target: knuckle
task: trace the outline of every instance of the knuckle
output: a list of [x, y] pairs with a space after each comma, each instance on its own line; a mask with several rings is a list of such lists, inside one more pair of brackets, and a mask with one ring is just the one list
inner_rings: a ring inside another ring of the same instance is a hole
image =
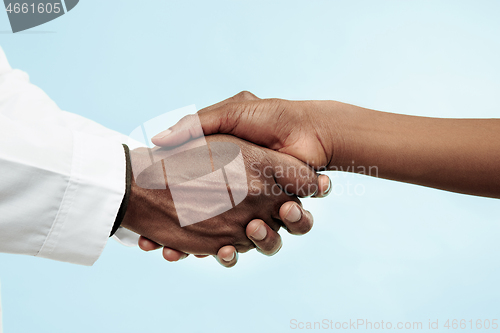
[[269, 107], [267, 108], [272, 109], [275, 111], [279, 110], [285, 112], [289, 111], [288, 110], [286, 103], [286, 100], [281, 99], [277, 98], [271, 98], [266, 100], [268, 104]]
[[237, 100], [253, 100], [257, 98], [254, 94], [248, 91], [245, 90], [240, 92], [235, 96]]

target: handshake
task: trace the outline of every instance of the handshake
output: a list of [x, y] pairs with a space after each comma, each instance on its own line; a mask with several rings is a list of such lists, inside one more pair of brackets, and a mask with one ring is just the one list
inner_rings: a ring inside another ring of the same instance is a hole
[[313, 222], [311, 214], [302, 208], [299, 198], [310, 196], [319, 198], [328, 195], [332, 188], [329, 177], [315, 172], [333, 170], [351, 172], [473, 195], [500, 198], [499, 142], [500, 124], [499, 119], [444, 119], [412, 116], [376, 111], [334, 101], [292, 101], [277, 99], [260, 99], [247, 91], [181, 119], [176, 125], [152, 138], [153, 143], [158, 146], [152, 150], [135, 150], [130, 153], [133, 169], [140, 171], [134, 176], [129, 203], [122, 225], [141, 235], [139, 246], [147, 251], [163, 247], [164, 258], [173, 262], [192, 254], [199, 256], [215, 255], [222, 265], [229, 267], [237, 262], [237, 252], [244, 252], [254, 248], [267, 255], [274, 255], [281, 248], [281, 239], [277, 232], [282, 226], [294, 235], [305, 234], [311, 229]]
[[155, 136], [151, 141], [158, 146], [152, 149], [141, 148], [129, 151], [129, 164], [131, 171], [129, 197], [126, 211], [121, 226], [140, 234], [139, 245], [142, 250], [149, 251], [163, 247], [163, 257], [169, 261], [177, 261], [191, 254], [201, 258], [213, 254], [224, 267], [233, 267], [237, 261], [237, 253], [244, 253], [254, 248], [266, 255], [274, 255], [281, 247], [281, 238], [277, 232], [283, 227], [292, 234], [299, 235], [307, 233], [312, 227], [313, 221], [312, 215], [302, 207], [299, 197], [325, 197], [331, 190], [330, 179], [325, 175], [316, 174], [316, 170], [327, 166], [318, 164], [327, 159], [322, 155], [309, 160], [313, 151], [321, 152], [323, 147], [317, 136], [300, 132], [304, 124], [293, 114], [284, 114], [277, 100], [261, 100], [246, 91], [236, 96], [184, 118], [171, 128]]

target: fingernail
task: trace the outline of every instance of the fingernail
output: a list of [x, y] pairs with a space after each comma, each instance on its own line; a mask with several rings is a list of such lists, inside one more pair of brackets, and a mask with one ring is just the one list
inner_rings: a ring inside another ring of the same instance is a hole
[[251, 236], [256, 240], [262, 240], [266, 237], [267, 233], [265, 226], [261, 225], [253, 232]]
[[325, 196], [329, 194], [332, 188], [332, 182], [330, 178], [329, 177], [329, 181], [328, 188], [326, 190], [324, 194]]
[[301, 211], [298, 207], [297, 205], [292, 205], [292, 206], [289, 210], [285, 216], [285, 219], [289, 222], [296, 222], [300, 220], [302, 216], [302, 212]]
[[173, 131], [170, 129], [168, 129], [154, 136], [152, 139], [161, 139], [165, 137], [171, 133]]
[[221, 259], [227, 262], [229, 262], [234, 259], [235, 255], [234, 251], [233, 253], [232, 251], [231, 254], [225, 257], [221, 257]]
[[327, 196], [331, 190], [332, 186], [331, 180], [328, 176], [324, 175], [319, 176], [322, 178], [327, 177], [328, 181], [328, 187], [321, 193], [317, 193], [318, 197], [322, 198]]

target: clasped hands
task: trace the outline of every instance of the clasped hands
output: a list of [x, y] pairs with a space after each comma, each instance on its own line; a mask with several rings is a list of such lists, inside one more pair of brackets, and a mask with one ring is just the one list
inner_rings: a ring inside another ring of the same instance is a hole
[[[181, 227], [172, 195], [173, 176], [162, 178], [166, 188], [142, 185], [143, 180], [133, 176], [128, 209], [121, 226], [140, 234], [139, 247], [147, 252], [163, 247], [163, 257], [169, 261], [176, 261], [193, 254], [198, 257], [214, 256], [222, 266], [231, 267], [237, 263], [237, 254], [246, 252], [254, 248], [266, 255], [273, 255], [278, 252], [282, 244], [278, 230], [283, 226], [290, 234], [301, 235], [307, 233], [313, 226], [313, 216], [302, 207], [299, 197], [325, 197], [331, 190], [330, 179], [325, 175], [316, 174], [315, 168], [321, 167], [320, 157], [315, 160], [308, 155], [321, 148], [321, 143], [311, 144], [307, 137], [294, 139], [295, 143], [290, 146], [284, 141], [293, 139], [290, 134], [283, 131], [288, 122], [299, 120], [291, 117], [280, 124], [275, 122], [284, 120], [277, 110], [276, 101], [261, 100], [246, 91], [198, 112], [208, 146], [218, 143], [237, 145], [241, 151], [249, 190], [245, 198], [228, 210], [200, 222]], [[181, 147], [193, 139], [193, 131], [187, 130], [183, 123], [189, 122], [189, 116], [169, 129], [153, 138], [153, 143], [160, 147], [153, 149], [154, 154], [166, 153], [174, 147]], [[204, 157], [194, 154], [176, 162], [178, 178], [189, 178], [188, 171], [181, 166], [197, 165]], [[191, 195], [187, 195], [183, 204], [198, 210], [210, 209], [197, 202], [196, 191], [210, 191], [213, 184], [209, 183], [201, 188], [194, 188]], [[150, 163], [151, 153], [143, 147], [130, 152], [132, 163]], [[214, 122], [235, 124], [246, 118], [246, 122], [238, 123], [243, 130], [232, 133], [227, 130], [218, 131]], [[303, 153], [290, 155], [280, 151], [284, 147], [290, 147]], [[213, 200], [217, 200], [219, 194], [213, 194]], [[151, 170], [149, 179], [155, 179]], [[215, 134], [221, 132], [236, 135]], [[246, 141], [236, 136], [244, 137]]]

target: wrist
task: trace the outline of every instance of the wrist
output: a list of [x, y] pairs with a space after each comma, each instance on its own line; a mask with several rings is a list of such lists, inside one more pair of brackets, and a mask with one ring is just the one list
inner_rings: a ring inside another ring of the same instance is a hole
[[127, 145], [123, 144], [125, 155], [126, 166], [125, 183], [125, 193], [117, 215], [111, 231], [109, 237], [113, 236], [121, 225], [123, 221], [127, 211], [131, 190], [132, 173], [129, 149]]
[[329, 132], [326, 136], [331, 145], [324, 144], [330, 157], [329, 163], [326, 167], [330, 170], [336, 170], [354, 172], [358, 172], [372, 166], [376, 166], [381, 162], [380, 158], [385, 154], [384, 149], [388, 149], [395, 134], [397, 128], [391, 127], [391, 119], [389, 114], [335, 101], [326, 101], [324, 121], [329, 128]]
[[357, 137], [356, 133], [359, 125], [356, 120], [359, 107], [335, 101], [309, 101], [308, 109], [310, 110], [311, 120], [315, 133], [323, 149], [325, 162], [320, 165], [324, 168], [336, 170], [338, 168], [351, 164], [352, 159], [356, 158], [355, 140]]
[[[164, 153], [170, 151], [168, 150], [143, 148], [138, 148], [130, 151], [129, 155], [131, 164], [130, 195], [126, 213], [124, 216], [121, 226], [156, 242], [161, 243], [161, 234], [169, 229], [178, 225], [176, 217], [176, 213], [165, 176], [163, 166]], [[158, 161], [153, 163], [152, 159]]]
[[334, 170], [360, 173], [383, 178], [414, 183], [422, 173], [426, 173], [429, 163], [423, 163], [429, 157], [424, 148], [431, 145], [424, 145], [425, 135], [429, 136], [428, 129], [430, 118], [425, 118], [372, 110], [352, 105], [337, 102], [334, 107], [335, 117], [337, 121], [336, 127], [338, 135], [334, 140], [335, 149], [332, 162], [329, 166], [329, 170]]

